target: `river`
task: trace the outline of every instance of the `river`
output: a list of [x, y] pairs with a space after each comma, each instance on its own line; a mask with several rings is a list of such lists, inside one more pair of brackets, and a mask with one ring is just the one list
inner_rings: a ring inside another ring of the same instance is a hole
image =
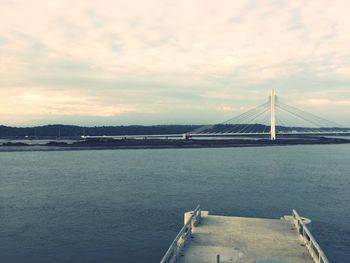
[[277, 218], [290, 213], [294, 207], [301, 215], [312, 219], [312, 232], [332, 262], [346, 263], [350, 256], [350, 144], [344, 145], [312, 145], [236, 148], [133, 150], [97, 150], [46, 152], [0, 152], [0, 262], [4, 263], [121, 262], [158, 262], [183, 224], [183, 212], [193, 209], [197, 204], [214, 214], [256, 217]]

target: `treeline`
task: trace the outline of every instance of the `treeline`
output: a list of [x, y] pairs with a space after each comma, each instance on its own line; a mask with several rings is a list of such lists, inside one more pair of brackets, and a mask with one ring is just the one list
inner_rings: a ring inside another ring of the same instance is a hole
[[156, 134], [179, 134], [189, 132], [201, 126], [199, 125], [164, 125], [144, 126], [140, 125], [122, 126], [105, 126], [87, 127], [71, 125], [50, 125], [31, 127], [12, 127], [0, 125], [0, 138], [9, 138], [13, 137], [20, 138], [30, 137], [29, 138], [62, 137], [79, 137], [83, 135], [97, 136], [110, 135], [140, 135], [145, 134], [149, 135]]

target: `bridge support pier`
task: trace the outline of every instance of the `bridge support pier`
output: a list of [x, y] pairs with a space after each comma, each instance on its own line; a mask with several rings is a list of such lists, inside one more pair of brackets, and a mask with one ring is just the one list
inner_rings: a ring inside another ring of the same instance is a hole
[[270, 103], [270, 132], [271, 138], [269, 138], [273, 141], [276, 140], [276, 127], [275, 129], [276, 123], [275, 124], [276, 116], [276, 96], [275, 91], [273, 88], [271, 92]]

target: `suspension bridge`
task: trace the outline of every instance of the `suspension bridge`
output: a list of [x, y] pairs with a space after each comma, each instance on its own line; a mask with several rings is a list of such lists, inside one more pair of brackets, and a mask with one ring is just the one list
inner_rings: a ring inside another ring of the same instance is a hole
[[184, 134], [168, 134], [146, 135], [133, 135], [111, 136], [84, 136], [84, 138], [100, 138], [129, 139], [168, 138], [180, 138], [184, 139], [195, 138], [213, 137], [217, 138], [221, 137], [250, 136], [264, 137], [269, 136], [272, 141], [276, 140], [278, 136], [295, 136], [310, 135], [321, 136], [332, 135], [337, 136], [344, 135], [350, 135], [350, 128], [344, 126], [332, 121], [323, 118], [316, 115], [297, 108], [286, 103], [277, 96], [274, 88], [266, 102], [252, 109], [242, 113], [226, 121], [215, 124], [202, 126], [194, 130]]
[[335, 122], [330, 121], [287, 104], [277, 97], [275, 90], [272, 90], [268, 101], [252, 109], [230, 119], [224, 122], [212, 125], [203, 126], [187, 134], [189, 137], [196, 136], [238, 136], [254, 135], [258, 136], [269, 135], [271, 140], [276, 140], [278, 135], [343, 135], [350, 134], [350, 128], [347, 128]]

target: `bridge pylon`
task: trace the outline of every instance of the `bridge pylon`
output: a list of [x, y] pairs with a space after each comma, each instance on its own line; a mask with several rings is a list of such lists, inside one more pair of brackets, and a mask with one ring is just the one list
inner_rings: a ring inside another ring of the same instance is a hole
[[270, 138], [272, 141], [276, 140], [276, 96], [275, 89], [273, 89], [271, 90], [270, 103]]

